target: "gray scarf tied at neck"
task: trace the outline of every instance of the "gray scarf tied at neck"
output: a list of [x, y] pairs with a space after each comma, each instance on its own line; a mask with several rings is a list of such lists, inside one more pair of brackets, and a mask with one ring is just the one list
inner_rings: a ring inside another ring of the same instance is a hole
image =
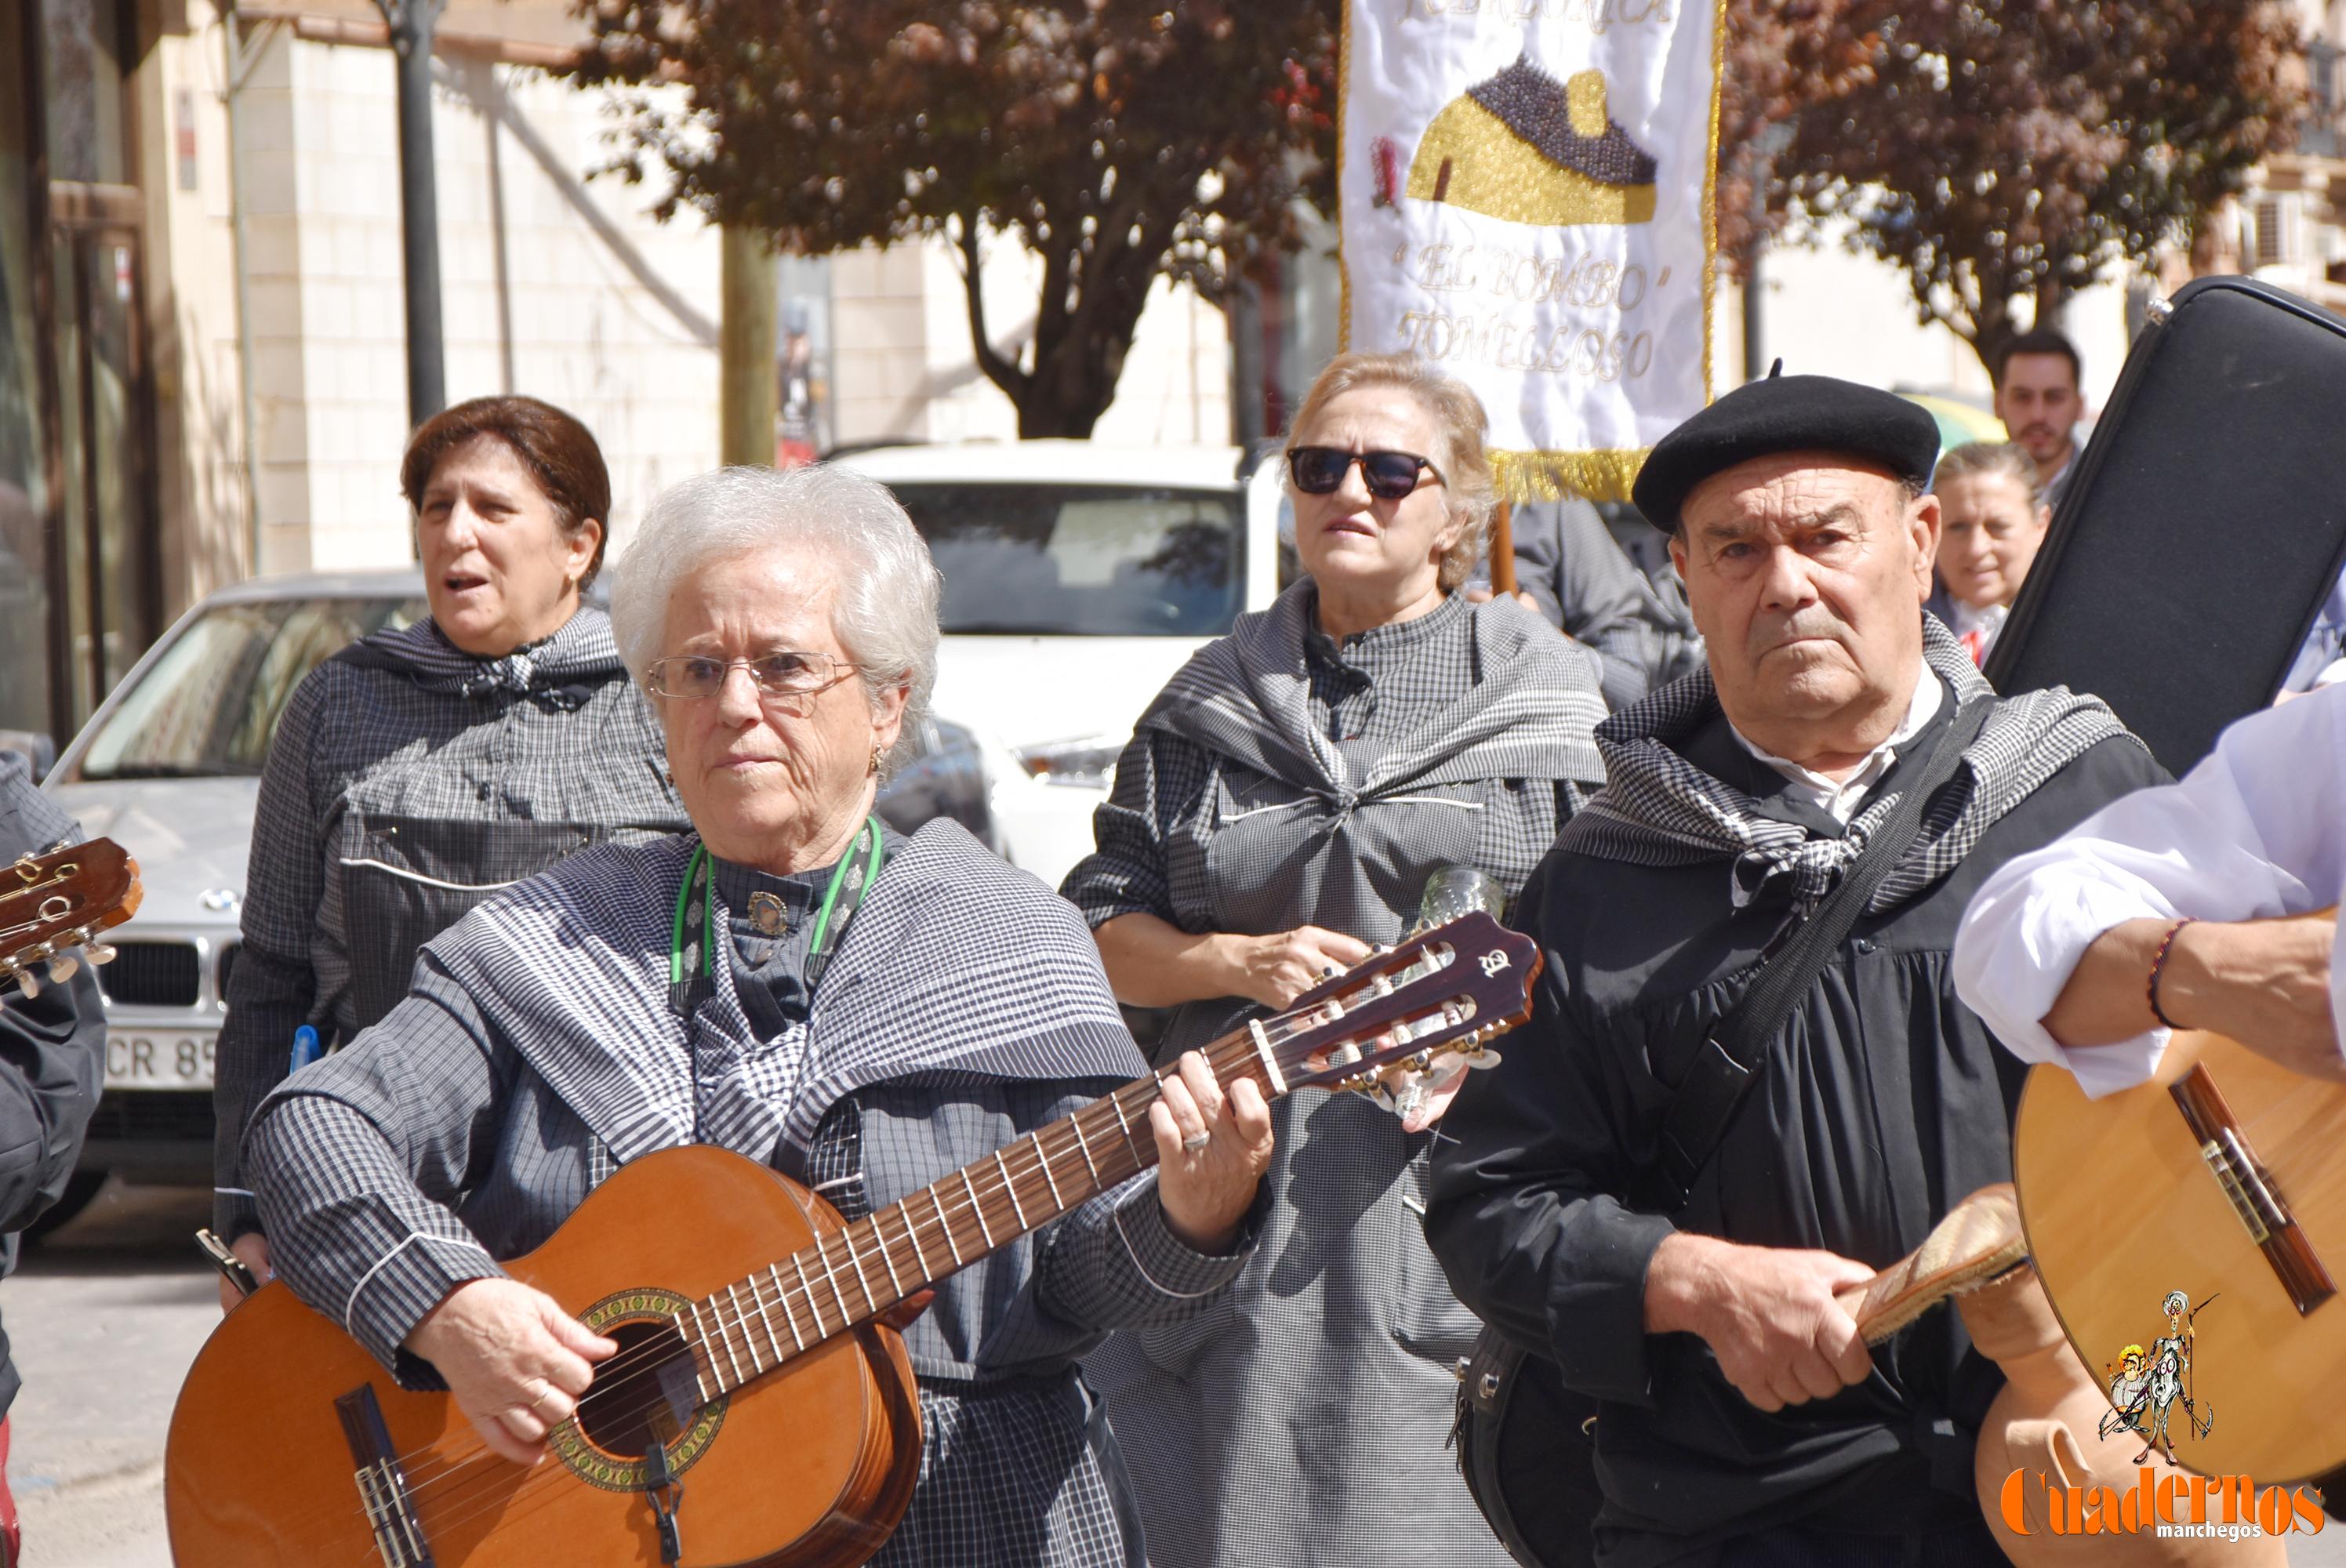
[[[1659, 867], [1728, 858], [1731, 904], [1742, 908], [1776, 877], [1789, 878], [1796, 901], [1813, 909], [1896, 809], [1899, 788], [1876, 790], [1840, 838], [1818, 836], [1800, 825], [1760, 814], [1756, 799], [1687, 761], [1682, 748], [1719, 713], [1716, 689], [1706, 667], [1608, 719], [1596, 732], [1606, 769], [1606, 786], [1563, 830], [1558, 848], [1606, 859]], [[1868, 903], [1875, 912], [1902, 903], [1958, 864], [1994, 823], [2072, 761], [2102, 740], [2117, 738], [2140, 745], [2100, 699], [2056, 687], [2000, 700], [1943, 624], [1924, 615], [1924, 676], [1945, 679], [1958, 708], [1984, 699], [1995, 705], [1953, 778], [1926, 808], [1921, 833]]]

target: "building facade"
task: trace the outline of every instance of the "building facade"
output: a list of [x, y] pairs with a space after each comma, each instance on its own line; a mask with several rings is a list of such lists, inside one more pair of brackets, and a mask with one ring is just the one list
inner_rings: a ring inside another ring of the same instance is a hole
[[[254, 574], [398, 565], [413, 558], [409, 519], [395, 473], [408, 428], [393, 60], [373, 0], [0, 0], [0, 744], [62, 743], [175, 616], [211, 588]], [[447, 399], [524, 392], [570, 408], [596, 432], [612, 472], [616, 549], [657, 490], [719, 461], [719, 236], [691, 215], [654, 222], [655, 191], [597, 175], [615, 155], [616, 101], [553, 76], [585, 38], [568, 0], [449, 0], [436, 31], [434, 112]], [[941, 241], [782, 264], [784, 431], [794, 451], [890, 440], [1007, 439], [1016, 433], [1011, 404], [975, 371], [957, 263]], [[1144, 316], [1102, 439], [1214, 443], [1230, 439], [1229, 335], [1219, 310], [1160, 283]], [[1017, 245], [994, 242], [982, 276], [1005, 353], [1031, 336], [1040, 269]]]

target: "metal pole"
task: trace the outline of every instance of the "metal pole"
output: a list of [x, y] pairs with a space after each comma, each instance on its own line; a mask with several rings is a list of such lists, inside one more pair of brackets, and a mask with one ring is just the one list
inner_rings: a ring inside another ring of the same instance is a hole
[[396, 57], [410, 425], [421, 425], [445, 405], [435, 180], [432, 125], [432, 38], [444, 0], [378, 0]]
[[248, 61], [233, 0], [220, 0], [225, 62], [225, 103], [228, 123], [236, 302], [239, 322], [239, 372], [248, 555], [247, 575], [257, 576], [262, 572], [262, 535], [257, 456], [257, 399], [253, 382], [255, 358], [249, 281], [250, 249], [240, 104], [242, 87], [267, 39], [267, 24]]

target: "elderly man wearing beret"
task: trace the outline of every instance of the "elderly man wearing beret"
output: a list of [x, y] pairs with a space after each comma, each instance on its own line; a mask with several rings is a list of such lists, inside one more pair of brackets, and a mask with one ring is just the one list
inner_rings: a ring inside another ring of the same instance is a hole
[[[1657, 444], [1634, 489], [1642, 512], [1664, 531], [1707, 647], [1707, 665], [1598, 728], [1607, 781], [1532, 876], [1514, 919], [1546, 952], [1532, 1022], [1455, 1102], [1435, 1155], [1427, 1231], [1460, 1298], [1597, 1403], [1596, 1560], [1607, 1567], [2002, 1563], [1972, 1493], [1972, 1441], [2001, 1377], [1948, 1312], [1932, 1313], [1871, 1350], [1835, 1294], [1900, 1259], [1970, 1193], [2010, 1177], [2009, 1126], [2023, 1069], [1954, 997], [1948, 952], [1965, 902], [1994, 868], [2162, 774], [2101, 703], [2057, 690], [1999, 699], [1943, 625], [1924, 615], [1941, 516], [1924, 488], [1937, 446], [1932, 418], [1902, 399], [1826, 377], [1758, 381], [1721, 399]], [[1738, 1012], [1789, 947], [1818, 955], [1790, 966], [1747, 1021]], [[1803, 922], [1853, 921], [1837, 944], [1790, 942]]]

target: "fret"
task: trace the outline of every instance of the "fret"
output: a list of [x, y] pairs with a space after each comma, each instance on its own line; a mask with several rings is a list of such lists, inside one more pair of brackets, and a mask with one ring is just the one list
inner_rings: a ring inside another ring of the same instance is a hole
[[1007, 1195], [1022, 1232], [1032, 1228], [1024, 1213], [1011, 1176], [1001, 1151], [997, 1149], [994, 1156]]
[[803, 1352], [806, 1348], [806, 1343], [795, 1320], [795, 1314], [790, 1304], [788, 1288], [779, 1273], [778, 1265], [770, 1264], [769, 1271], [777, 1288], [778, 1298], [785, 1308], [786, 1319], [798, 1350]]
[[1037, 1161], [1051, 1193], [1055, 1208], [1063, 1214], [1068, 1207], [1056, 1186], [1040, 1135], [1038, 1132], [1030, 1135], [1028, 1140], [1034, 1146]]
[[910, 1213], [910, 1202], [909, 1197], [895, 1206], [904, 1225], [908, 1238], [913, 1247], [917, 1264], [921, 1275], [925, 1278], [933, 1276], [918, 1238], [917, 1227], [912, 1220]]
[[[851, 1261], [867, 1303], [867, 1310], [877, 1310], [877, 1303], [853, 1244], [854, 1227], [851, 1226], [842, 1231], [840, 1237], [849, 1252]], [[827, 1239], [822, 1245], [827, 1248]]]
[[699, 1381], [698, 1360], [706, 1359], [709, 1371], [709, 1381], [713, 1384], [719, 1380], [713, 1354], [709, 1349], [706, 1332], [701, 1323], [699, 1305], [697, 1301], [688, 1304], [693, 1319], [692, 1337], [699, 1345], [701, 1355], [696, 1361], [696, 1375]]
[[903, 1298], [906, 1293], [893, 1263], [890, 1247], [885, 1237], [881, 1219], [882, 1215], [874, 1215], [870, 1222], [883, 1264], [886, 1268], [893, 1289], [898, 1298]]
[[[791, 1260], [799, 1278], [802, 1292], [810, 1307], [811, 1316], [814, 1319], [819, 1339], [829, 1332], [821, 1317], [820, 1308], [801, 1258], [795, 1254]], [[844, 1319], [841, 1327], [845, 1328]]]
[[770, 1310], [762, 1299], [761, 1288], [753, 1274], [749, 1278], [753, 1301], [757, 1308], [759, 1319], [767, 1333], [776, 1366], [780, 1366], [786, 1358], [771, 1325]]
[[1081, 1123], [1086, 1111], [1079, 1111], [1068, 1118], [1068, 1124], [1074, 1133], [1078, 1148], [1096, 1187], [1104, 1190], [1107, 1185], [1101, 1174], [1088, 1148]]
[[833, 1293], [835, 1300], [840, 1309], [842, 1330], [852, 1321], [852, 1316], [847, 1308], [836, 1276], [827, 1254], [827, 1245], [819, 1241], [816, 1247], [817, 1257]]
[[757, 1360], [753, 1336], [750, 1331], [749, 1316], [741, 1308], [738, 1294], [738, 1281], [728, 1284], [726, 1291], [728, 1303], [732, 1308], [742, 1333], [744, 1350], [750, 1355], [752, 1375], [763, 1370]]
[[729, 1332], [726, 1330], [721, 1315], [717, 1308], [714, 1296], [708, 1298], [711, 1315], [718, 1324], [719, 1344], [726, 1355], [732, 1370], [734, 1386], [738, 1386], [745, 1380], [741, 1375], [739, 1360], [734, 1355], [730, 1341]]
[[968, 1195], [984, 1238], [990, 1251], [995, 1245], [984, 1216], [982, 1203], [979, 1199], [970, 1177], [967, 1168], [964, 1167], [959, 1173]]
[[932, 1184], [927, 1189], [955, 1264], [956, 1268], [964, 1267], [964, 1261], [958, 1249], [957, 1242], [950, 1221], [942, 1207], [941, 1198], [935, 1185]]
[[1107, 1102], [1115, 1111], [1123, 1135], [1137, 1166], [1145, 1168], [1147, 1164], [1134, 1137], [1128, 1119], [1121, 1104], [1121, 1089], [1107, 1096]]
[[[709, 1365], [710, 1377], [705, 1380], [700, 1371], [700, 1357], [694, 1357], [696, 1392], [704, 1403], [714, 1396], [708, 1384], [714, 1377], [713, 1360]], [[699, 1333], [696, 1310], [696, 1327], [688, 1332], [681, 1318], [672, 1314], [668, 1315], [668, 1320], [679, 1338], [687, 1343], [688, 1351]], [[705, 1356], [706, 1348], [704, 1343], [701, 1349]]]

